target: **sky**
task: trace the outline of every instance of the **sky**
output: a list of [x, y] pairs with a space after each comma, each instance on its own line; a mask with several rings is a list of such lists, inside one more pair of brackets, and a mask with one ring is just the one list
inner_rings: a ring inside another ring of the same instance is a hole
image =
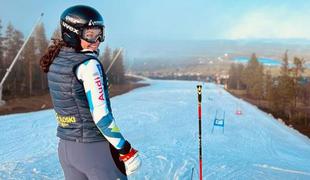
[[285, 38], [303, 38], [310, 39], [310, 1], [304, 0], [237, 0], [233, 1], [229, 0], [194, 0], [190, 1], [186, 0], [112, 0], [95, 0], [89, 1], [55, 0], [51, 1], [33, 0], [22, 1], [12, 0], [0, 0], [1, 4], [0, 9], [0, 18], [4, 27], [9, 21], [18, 29], [22, 31], [25, 35], [29, 33], [33, 25], [41, 12], [45, 13], [43, 21], [47, 30], [48, 37], [50, 36], [59, 23], [59, 17], [64, 10], [72, 5], [83, 4], [92, 6], [98, 10], [104, 17], [106, 26], [107, 40], [136, 39], [144, 39], [155, 40], [159, 39], [192, 40], [218, 39]]
[[[229, 40], [244, 39], [310, 39], [310, 0], [304, 0], [211, 0], [120, 0], [65, 0], [55, 0], [51, 1], [33, 0], [22, 1], [14, 0], [0, 0], [0, 18], [2, 21], [2, 34], [5, 34], [5, 30], [8, 23], [11, 22], [15, 28], [23, 32], [24, 36], [27, 37], [36, 21], [42, 12], [44, 13], [43, 22], [49, 39], [59, 23], [59, 17], [65, 9], [74, 5], [82, 4], [91, 6], [98, 10], [104, 17], [106, 37], [105, 42], [99, 47], [102, 53], [107, 45], [113, 49], [123, 47], [125, 51], [125, 58], [133, 59], [144, 56], [149, 57], [154, 57], [162, 53], [170, 52], [177, 45], [187, 45], [186, 41], [198, 40], [231, 39]], [[169, 43], [169, 40], [175, 40], [173, 46], [165, 45]], [[152, 43], [157, 45], [151, 47]]]

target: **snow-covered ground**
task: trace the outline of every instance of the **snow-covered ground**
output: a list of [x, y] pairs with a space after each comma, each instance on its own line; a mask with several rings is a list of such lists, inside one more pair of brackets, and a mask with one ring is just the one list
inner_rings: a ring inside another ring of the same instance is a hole
[[[215, 84], [203, 84], [202, 120], [203, 162], [203, 173], [204, 179], [310, 179], [310, 140], [293, 129], [289, 128], [250, 104], [231, 95]], [[180, 81], [149, 80], [150, 86], [137, 89], [123, 95], [112, 98], [112, 107], [114, 115], [122, 133], [140, 152], [143, 161], [143, 165], [139, 172], [130, 177], [130, 179], [191, 179], [192, 171], [194, 167], [193, 179], [198, 179], [198, 130], [196, 82]], [[63, 179], [63, 174], [58, 160], [57, 151], [56, 123], [53, 110], [46, 110], [37, 112], [0, 116], [0, 179]], [[216, 110], [219, 118], [225, 110], [225, 125], [224, 134], [221, 127], [215, 127], [212, 134], [211, 131]], [[242, 115], [235, 115], [237, 109], [242, 109]]]

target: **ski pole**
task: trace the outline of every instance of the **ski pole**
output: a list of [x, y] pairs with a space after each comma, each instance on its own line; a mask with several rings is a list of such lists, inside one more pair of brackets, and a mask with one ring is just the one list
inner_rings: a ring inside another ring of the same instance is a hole
[[198, 114], [199, 130], [199, 179], [202, 180], [202, 149], [201, 142], [202, 138], [201, 133], [201, 108], [202, 92], [202, 85], [197, 85], [198, 102]]

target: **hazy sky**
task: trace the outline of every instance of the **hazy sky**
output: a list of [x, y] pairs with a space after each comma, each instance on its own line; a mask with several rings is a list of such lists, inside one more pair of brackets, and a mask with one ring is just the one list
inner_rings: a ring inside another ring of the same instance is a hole
[[68, 7], [78, 4], [83, 4], [92, 6], [101, 12], [105, 20], [107, 36], [107, 40], [132, 39], [184, 39], [188, 40], [221, 39], [260, 38], [305, 38], [310, 39], [310, 0], [94, 0], [90, 1], [56, 0], [49, 1], [37, 0], [0, 0], [0, 18], [2, 21], [2, 26], [6, 26], [9, 21], [26, 35], [30, 32], [31, 27], [42, 12], [46, 13], [43, 20], [49, 36], [54, 30], [58, 24], [60, 14]]

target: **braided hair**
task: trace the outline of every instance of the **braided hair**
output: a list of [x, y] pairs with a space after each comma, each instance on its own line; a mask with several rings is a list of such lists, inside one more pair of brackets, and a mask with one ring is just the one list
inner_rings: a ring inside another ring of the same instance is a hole
[[61, 48], [65, 46], [66, 46], [66, 44], [63, 40], [59, 39], [52, 39], [53, 42], [52, 45], [50, 45], [44, 55], [41, 57], [40, 62], [40, 66], [43, 72], [48, 73], [50, 65], [51, 65], [54, 59], [58, 54]]

